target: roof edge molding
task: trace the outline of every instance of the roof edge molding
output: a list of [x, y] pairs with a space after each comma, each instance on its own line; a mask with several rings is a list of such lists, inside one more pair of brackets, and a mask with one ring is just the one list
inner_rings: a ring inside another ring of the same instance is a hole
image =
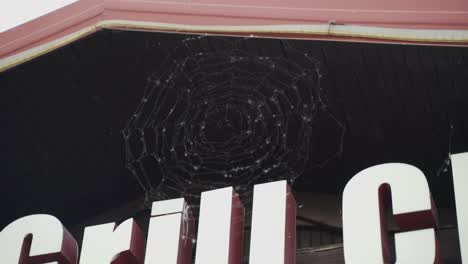
[[223, 3], [211, 4], [209, 0], [203, 0], [199, 3], [189, 2], [182, 0], [171, 2], [135, 0], [82, 0], [65, 7], [0, 34], [0, 72], [4, 71], [75, 41], [102, 29], [133, 30], [162, 32], [175, 32], [240, 36], [294, 38], [362, 42], [407, 43], [426, 45], [447, 45], [468, 46], [468, 1], [450, 0], [454, 10], [459, 5], [457, 10], [431, 11], [431, 2], [435, 3], [439, 0], [429, 0], [424, 2], [428, 8], [427, 12], [417, 6], [410, 10], [384, 9], [368, 9], [358, 10], [331, 8], [313, 8], [309, 1], [293, 0], [298, 6], [305, 5], [302, 9], [283, 6], [269, 6], [263, 1], [249, 5], [232, 5], [226, 0], [222, 0]]

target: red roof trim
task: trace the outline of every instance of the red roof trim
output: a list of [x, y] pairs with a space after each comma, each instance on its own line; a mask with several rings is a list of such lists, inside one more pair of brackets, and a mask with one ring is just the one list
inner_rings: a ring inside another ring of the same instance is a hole
[[[389, 28], [452, 30], [468, 30], [468, 1], [462, 0], [448, 0], [444, 2], [444, 10], [437, 10], [438, 0], [418, 1], [406, 10], [399, 8], [408, 1], [398, 0], [388, 1], [387, 6], [379, 9], [372, 9], [374, 0], [351, 0], [341, 4], [339, 0], [333, 0], [326, 4], [304, 0], [293, 0], [290, 4], [298, 7], [281, 6], [283, 2], [259, 0], [245, 1], [239, 1], [234, 4], [227, 0], [216, 1], [210, 0], [201, 0], [197, 2], [182, 0], [163, 1], [151, 0], [81, 0], [41, 17], [7, 31], [0, 33], [0, 58], [3, 59], [94, 25], [100, 22], [110, 20], [125, 20], [193, 25], [229, 25], [236, 26], [255, 25], [320, 24], [324, 25], [332, 20], [339, 24], [371, 26]], [[257, 35], [268, 36], [297, 37], [319, 39], [357, 40], [351, 36], [329, 36], [283, 32], [260, 33]], [[381, 38], [375, 38], [357, 35], [358, 41], [411, 42]], [[352, 2], [360, 3], [363, 8], [359, 10], [343, 8], [337, 8]], [[438, 44], [446, 42], [436, 40], [429, 43]], [[462, 42], [457, 44], [468, 45]]]

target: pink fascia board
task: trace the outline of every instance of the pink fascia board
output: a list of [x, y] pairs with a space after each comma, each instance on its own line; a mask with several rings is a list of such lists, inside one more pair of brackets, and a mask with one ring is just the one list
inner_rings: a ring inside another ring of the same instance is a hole
[[[404, 43], [412, 43], [412, 39], [380, 38], [375, 32], [380, 29], [429, 30], [437, 36], [437, 31], [458, 31], [468, 35], [468, 0], [415, 0], [411, 1], [403, 0], [382, 1], [368, 0], [288, 0], [240, 0], [236, 1], [220, 0], [170, 0], [165, 1], [151, 0], [81, 0], [11, 29], [0, 34], [0, 60], [58, 39], [83, 29], [95, 27], [96, 31], [101, 29], [98, 23], [108, 21], [121, 21], [114, 28], [128, 30], [133, 29], [122, 24], [122, 21], [128, 21], [150, 23], [162, 23], [193, 26], [277, 26], [300, 25], [345, 26], [345, 34], [301, 33], [287, 28], [277, 31], [273, 29], [266, 32], [258, 32], [257, 36], [369, 42]], [[347, 26], [356, 26], [373, 27], [374, 36], [347, 34]], [[468, 38], [454, 44], [435, 38], [429, 41], [415, 40], [416, 44], [441, 45], [468, 45]], [[191, 30], [165, 29], [153, 31], [182, 31], [190, 33]], [[238, 33], [230, 31], [228, 35], [249, 35], [244, 31]], [[209, 33], [218, 34], [227, 34], [221, 29]], [[202, 29], [194, 33], [204, 33]]]

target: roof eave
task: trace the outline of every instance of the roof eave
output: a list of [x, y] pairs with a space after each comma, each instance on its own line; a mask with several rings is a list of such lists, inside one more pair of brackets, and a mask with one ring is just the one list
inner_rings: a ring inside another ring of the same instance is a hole
[[468, 46], [468, 1], [461, 11], [429, 11], [425, 12], [381, 10], [358, 10], [278, 7], [263, 4], [241, 5], [233, 5], [226, 1], [218, 4], [198, 3], [179, 1], [168, 2], [160, 1], [128, 0], [81, 0], [0, 34], [0, 72], [42, 55], [102, 29], [161, 31], [207, 34], [294, 38], [363, 42], [406, 43], [429, 45], [449, 45]]

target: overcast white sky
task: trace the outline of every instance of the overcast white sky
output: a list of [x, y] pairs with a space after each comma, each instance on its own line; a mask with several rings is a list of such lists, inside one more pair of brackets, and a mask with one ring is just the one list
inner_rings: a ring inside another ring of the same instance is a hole
[[2, 32], [48, 13], [57, 9], [64, 6], [77, 1], [78, 0], [0, 0], [0, 32]]

